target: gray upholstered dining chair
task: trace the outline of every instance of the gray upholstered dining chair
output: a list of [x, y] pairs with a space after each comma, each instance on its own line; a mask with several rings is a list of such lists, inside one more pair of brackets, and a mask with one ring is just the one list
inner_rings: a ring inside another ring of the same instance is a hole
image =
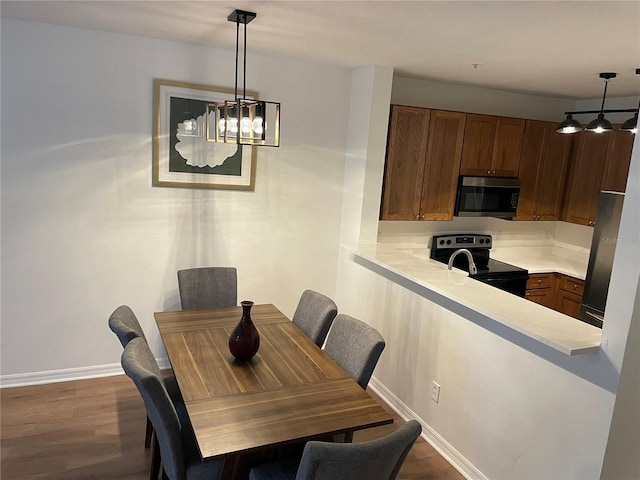
[[325, 340], [328, 332], [334, 319], [337, 314], [337, 307], [334, 301], [328, 297], [320, 293], [307, 289], [302, 294], [292, 319], [293, 323], [299, 327], [311, 340], [321, 347]]
[[[133, 338], [142, 338], [147, 344], [147, 340], [143, 330], [136, 316], [130, 307], [126, 305], [121, 305], [114, 310], [110, 316], [108, 322], [110, 328], [116, 335], [124, 348]], [[162, 376], [168, 392], [174, 404], [183, 404], [182, 398], [174, 375]], [[145, 439], [144, 444], [145, 448], [149, 448], [151, 444], [153, 432], [153, 427], [148, 415], [146, 421]], [[159, 369], [156, 361], [156, 367], [159, 372]]]
[[113, 311], [109, 318], [108, 323], [110, 328], [117, 336], [124, 348], [130, 340], [134, 338], [141, 337], [146, 341], [146, 338], [141, 326], [136, 316], [129, 306], [125, 305], [121, 305]]
[[378, 331], [374, 328], [359, 320], [344, 314], [338, 314], [334, 320], [326, 340], [324, 351], [354, 379], [362, 388], [366, 388], [381, 354], [385, 347], [385, 341]]
[[210, 479], [215, 480], [220, 477], [224, 463], [220, 461], [202, 463], [193, 433], [188, 422], [181, 421], [180, 417], [170, 398], [154, 357], [145, 341], [139, 337], [130, 341], [125, 347], [121, 360], [122, 366], [126, 374], [133, 380], [143, 399], [147, 413], [154, 427], [164, 477], [170, 480], [191, 480]]
[[[124, 349], [131, 339], [139, 337], [147, 341], [143, 330], [136, 316], [130, 307], [126, 305], [121, 305], [114, 310], [110, 316], [108, 322], [110, 329], [116, 334]], [[153, 432], [153, 427], [147, 415], [144, 447], [150, 448]]]
[[[365, 390], [381, 354], [385, 347], [385, 341], [376, 329], [361, 321], [345, 314], [338, 314], [334, 320], [323, 350], [339, 365]], [[345, 434], [339, 434], [334, 437], [334, 442], [351, 442], [353, 437], [352, 431]]]
[[221, 308], [237, 306], [237, 270], [233, 267], [205, 267], [180, 270], [177, 273], [180, 299], [182, 310]]
[[256, 466], [250, 470], [250, 480], [363, 480], [394, 480], [415, 441], [422, 431], [421, 425], [416, 420], [410, 420], [395, 431], [381, 438], [365, 442], [351, 443], [336, 443], [311, 441], [306, 444], [300, 459], [293, 457]]

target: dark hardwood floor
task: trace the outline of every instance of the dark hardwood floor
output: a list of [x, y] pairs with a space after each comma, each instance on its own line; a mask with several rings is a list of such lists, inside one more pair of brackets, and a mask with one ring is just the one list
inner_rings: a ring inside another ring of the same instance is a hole
[[[123, 375], [103, 378], [15, 388], [1, 389], [0, 474], [2, 480], [72, 479], [76, 480], [93, 479], [148, 480], [150, 449], [143, 449], [145, 420], [146, 416], [142, 400], [130, 379]], [[460, 479], [465, 478], [420, 437], [410, 452], [398, 479]], [[382, 436], [395, 428], [404, 421], [396, 416], [394, 425], [380, 427], [357, 433], [354, 442]]]

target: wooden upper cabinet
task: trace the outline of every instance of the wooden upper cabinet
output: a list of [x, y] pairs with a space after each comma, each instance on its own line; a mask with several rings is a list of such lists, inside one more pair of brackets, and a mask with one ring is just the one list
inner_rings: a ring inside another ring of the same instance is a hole
[[382, 220], [413, 220], [419, 218], [420, 200], [421, 195], [427, 145], [430, 110], [422, 108], [392, 105], [388, 137], [381, 217]]
[[466, 114], [457, 112], [430, 110], [422, 108], [392, 105], [389, 130], [381, 215], [381, 220], [451, 220], [453, 216], [461, 156]]
[[514, 177], [518, 175], [519, 167], [525, 124], [525, 120], [523, 119], [504, 117], [497, 117], [496, 134], [493, 151], [492, 166], [491, 175], [502, 177]]
[[486, 176], [490, 175], [494, 142], [496, 130], [496, 117], [487, 115], [471, 114], [467, 114], [464, 138], [464, 142], [460, 172], [461, 175], [482, 176]]
[[466, 113], [444, 111], [431, 111], [429, 131], [420, 213], [420, 218], [424, 220], [453, 220], [455, 200], [462, 152]]
[[518, 173], [525, 123], [523, 119], [474, 114], [467, 115], [460, 175], [516, 177]]
[[548, 136], [543, 155], [542, 170], [539, 174], [539, 181], [537, 211], [537, 220], [547, 221], [560, 219], [566, 177], [573, 144], [573, 136], [556, 132], [557, 123], [548, 123]]
[[513, 220], [559, 220], [564, 184], [570, 152], [572, 136], [555, 133], [556, 123], [549, 122], [527, 120], [525, 128], [519, 174], [521, 187], [517, 213]]
[[601, 187], [609, 138], [610, 133], [603, 133], [599, 134], [591, 132], [582, 131], [574, 135], [575, 147], [571, 156], [570, 171], [564, 197], [564, 207], [562, 219], [574, 223], [585, 225], [594, 225], [599, 195]]
[[635, 135], [629, 132], [619, 131], [617, 125], [613, 132], [609, 132], [609, 139], [608, 143], [601, 189], [620, 192], [625, 192], [634, 140]]

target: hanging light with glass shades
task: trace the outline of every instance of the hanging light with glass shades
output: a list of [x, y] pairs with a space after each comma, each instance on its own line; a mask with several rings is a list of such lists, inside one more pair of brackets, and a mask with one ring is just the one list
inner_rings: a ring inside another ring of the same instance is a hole
[[[246, 98], [246, 50], [247, 24], [256, 18], [256, 13], [240, 10], [235, 10], [228, 16], [228, 21], [236, 23], [236, 55], [234, 100], [206, 104], [206, 135], [207, 141], [211, 141], [243, 145], [279, 147], [280, 107], [280, 103], [259, 100], [254, 98]], [[238, 95], [238, 69], [240, 25], [244, 25], [243, 55], [242, 96]]]
[[[576, 133], [583, 130], [582, 125], [577, 120], [573, 119], [573, 115], [580, 114], [589, 114], [598, 113], [597, 118], [591, 121], [584, 130], [591, 132], [598, 133], [610, 132], [614, 129], [610, 121], [605, 118], [605, 113], [624, 113], [626, 112], [635, 113], [634, 117], [629, 119], [621, 126], [620, 130], [635, 133], [637, 132], [637, 126], [638, 110], [640, 106], [636, 109], [604, 109], [608, 83], [611, 79], [616, 78], [617, 74], [610, 72], [604, 72], [599, 74], [600, 78], [605, 80], [604, 91], [600, 110], [579, 111], [565, 112], [566, 119], [558, 125], [556, 132], [566, 134]], [[640, 69], [636, 69], [636, 74], [640, 73]]]

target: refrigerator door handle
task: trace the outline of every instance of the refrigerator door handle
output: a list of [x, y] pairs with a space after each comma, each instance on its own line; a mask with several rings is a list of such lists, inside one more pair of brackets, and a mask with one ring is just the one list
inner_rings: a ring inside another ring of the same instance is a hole
[[590, 311], [586, 311], [585, 313], [591, 317], [596, 319], [600, 321], [600, 322], [604, 322], [604, 318], [603, 314], [602, 316]]

